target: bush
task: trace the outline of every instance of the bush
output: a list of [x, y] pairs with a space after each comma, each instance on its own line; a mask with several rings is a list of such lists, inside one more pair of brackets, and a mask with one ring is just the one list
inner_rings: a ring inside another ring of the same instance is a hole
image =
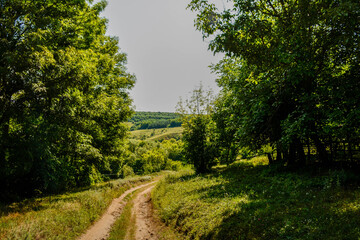
[[214, 122], [212, 122], [210, 116], [206, 115], [200, 115], [190, 118], [189, 120], [184, 126], [183, 138], [184, 142], [184, 150], [186, 157], [194, 166], [197, 173], [205, 173], [210, 171], [211, 167], [215, 165], [216, 152], [216, 148], [214, 138]]
[[147, 151], [145, 154], [141, 155], [145, 162], [144, 171], [145, 173], [149, 173], [161, 171], [163, 169], [165, 169], [166, 161], [167, 159], [166, 152], [161, 149], [154, 149]]
[[165, 140], [162, 142], [162, 146], [168, 153], [168, 158], [172, 160], [180, 161], [184, 160], [184, 144], [182, 141], [178, 141], [174, 139], [169, 139], [171, 140]]
[[182, 167], [182, 163], [178, 161], [176, 161], [168, 160], [166, 163], [165, 170], [179, 171]]
[[121, 170], [120, 175], [121, 178], [125, 178], [126, 177], [135, 175], [133, 168], [127, 165], [124, 165]]
[[130, 141], [128, 149], [128, 159], [124, 167], [131, 167], [134, 173], [139, 174], [144, 174], [156, 172], [166, 169], [169, 170], [177, 170], [181, 168], [182, 164], [180, 161], [173, 161], [182, 159], [183, 151], [183, 142], [172, 139], [170, 140], [164, 140], [162, 143], [150, 141]]

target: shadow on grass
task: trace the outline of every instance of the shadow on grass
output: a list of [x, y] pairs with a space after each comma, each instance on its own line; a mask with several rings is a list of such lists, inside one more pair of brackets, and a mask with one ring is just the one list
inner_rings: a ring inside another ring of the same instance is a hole
[[237, 204], [224, 212], [220, 224], [200, 239], [360, 239], [360, 189], [346, 188], [352, 174], [342, 171], [329, 171], [318, 175], [313, 171], [301, 169], [297, 171], [286, 169], [280, 166], [254, 166], [245, 162], [240, 162], [223, 171], [217, 171], [212, 174], [202, 175], [203, 178], [216, 178], [223, 179], [222, 183], [197, 191], [197, 193], [201, 192], [201, 201], [215, 203], [224, 200], [225, 198], [232, 199], [239, 197], [243, 197], [249, 200]]
[[265, 201], [259, 201], [246, 206], [243, 205], [241, 211], [233, 212], [222, 221], [221, 224], [202, 239], [294, 239], [359, 239], [360, 234], [359, 223], [360, 210], [353, 210], [345, 212], [334, 211], [329, 207], [321, 207], [311, 210], [307, 210], [302, 207], [298, 207], [290, 205], [286, 208], [284, 205], [283, 209], [274, 208]]
[[41, 198], [35, 198], [27, 199], [9, 204], [3, 204], [5, 203], [0, 204], [0, 217], [15, 213], [22, 213], [22, 214], [33, 211], [38, 211], [45, 210], [52, 207], [53, 204], [59, 201], [65, 201], [70, 202], [77, 199], [76, 197], [68, 195], [61, 195], [60, 197], [55, 195], [50, 195], [52, 196], [48, 196]]
[[38, 197], [29, 198], [10, 203], [0, 202], [0, 217], [8, 215], [14, 213], [26, 213], [32, 211], [38, 211], [47, 209], [53, 207], [53, 205], [60, 201], [66, 202], [70, 202], [74, 201], [79, 200], [78, 194], [86, 193], [88, 191], [100, 191], [108, 189], [118, 189], [125, 188], [130, 185], [147, 181], [151, 179], [147, 176], [138, 177], [140, 176], [132, 178], [113, 180], [106, 182], [101, 183], [91, 186], [87, 186], [75, 188], [62, 192], [51, 194], [44, 194]]

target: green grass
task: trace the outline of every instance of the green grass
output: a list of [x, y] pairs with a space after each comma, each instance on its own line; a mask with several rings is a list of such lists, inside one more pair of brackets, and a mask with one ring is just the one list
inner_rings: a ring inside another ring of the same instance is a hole
[[0, 239], [74, 239], [83, 233], [93, 222], [99, 218], [114, 198], [119, 196], [128, 189], [133, 186], [138, 185], [151, 180], [150, 176], [136, 177], [118, 180], [100, 184], [90, 188], [64, 194], [30, 199], [4, 206], [0, 206]]
[[130, 138], [140, 140], [165, 140], [173, 138], [180, 138], [183, 128], [181, 127], [176, 127], [172, 128], [168, 128], [152, 129], [147, 129], [131, 131], [130, 134], [131, 134]]
[[169, 225], [186, 235], [186, 239], [360, 239], [360, 189], [358, 184], [351, 184], [360, 178], [344, 171], [326, 170], [328, 171], [305, 170], [291, 171], [280, 166], [266, 166], [266, 158], [259, 157], [251, 161], [239, 161], [226, 168], [217, 168], [213, 173], [205, 175], [196, 175], [191, 171], [187, 171], [169, 175], [157, 185], [153, 195], [155, 205], [159, 210], [161, 218]]

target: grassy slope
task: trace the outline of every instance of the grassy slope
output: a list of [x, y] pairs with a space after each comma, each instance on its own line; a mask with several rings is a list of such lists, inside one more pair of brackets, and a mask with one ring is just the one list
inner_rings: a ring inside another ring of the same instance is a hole
[[152, 129], [148, 129], [131, 131], [130, 134], [131, 134], [130, 138], [141, 140], [139, 139], [146, 140], [160, 140], [173, 138], [180, 137], [181, 133], [182, 133], [183, 129], [182, 127], [177, 127], [173, 128], [168, 128]]
[[101, 215], [111, 202], [115, 198], [131, 187], [151, 180], [151, 176], [137, 177], [117, 180], [100, 184], [89, 189], [76, 192], [39, 198], [30, 199], [19, 203], [14, 203], [7, 206], [0, 206], [0, 239], [74, 239], [78, 236], [94, 222]]
[[[227, 169], [219, 170], [212, 174], [195, 176], [192, 172], [179, 173], [167, 177], [156, 187], [153, 198], [163, 220], [173, 227], [186, 234], [189, 239], [360, 239], [360, 186], [350, 186], [349, 183], [358, 177], [346, 175], [343, 171], [328, 171], [324, 173], [294, 172], [284, 171], [280, 168], [275, 166], [270, 167], [262, 164], [266, 160], [258, 157], [255, 161], [245, 161], [237, 162]], [[347, 185], [346, 189], [343, 185]]]

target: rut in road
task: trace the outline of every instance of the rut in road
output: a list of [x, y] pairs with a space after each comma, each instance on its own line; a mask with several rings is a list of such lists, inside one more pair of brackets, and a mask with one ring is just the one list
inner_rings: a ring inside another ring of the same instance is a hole
[[104, 240], [108, 238], [112, 226], [116, 220], [121, 214], [122, 210], [126, 204], [123, 200], [127, 195], [139, 189], [150, 185], [155, 183], [155, 181], [149, 183], [137, 186], [126, 191], [118, 198], [114, 199], [106, 211], [101, 218], [90, 227], [78, 240]]
[[135, 239], [138, 240], [155, 240], [159, 239], [157, 232], [159, 229], [159, 225], [153, 217], [153, 209], [151, 201], [151, 190], [155, 187], [153, 186], [147, 188], [138, 194], [134, 201], [134, 205], [132, 210], [132, 214], [134, 215], [136, 220]]

